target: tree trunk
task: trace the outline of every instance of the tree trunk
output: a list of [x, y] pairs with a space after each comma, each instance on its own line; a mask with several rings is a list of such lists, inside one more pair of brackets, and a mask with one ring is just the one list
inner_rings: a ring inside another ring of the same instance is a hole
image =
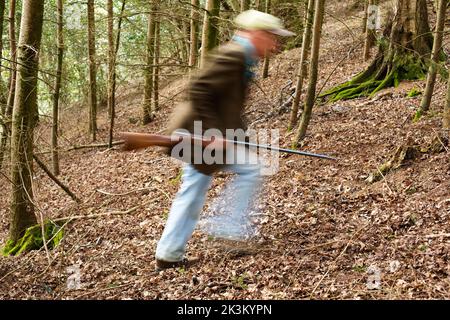
[[109, 133], [109, 137], [108, 141], [109, 145], [109, 149], [113, 147], [113, 135], [115, 115], [115, 103], [116, 81], [116, 60], [119, 48], [120, 40], [121, 27], [126, 0], [122, 0], [122, 5], [118, 23], [116, 38], [115, 43], [114, 40], [113, 9], [113, 5], [112, 0], [108, 0], [108, 38], [109, 48], [108, 59], [109, 63], [108, 74], [108, 109], [110, 117]]
[[190, 47], [189, 62], [189, 66], [191, 70], [194, 69], [197, 63], [198, 43], [198, 38], [199, 26], [198, 22], [199, 16], [197, 7], [199, 6], [199, 0], [191, 0], [191, 15], [190, 38]]
[[396, 10], [391, 29], [387, 28], [385, 32], [385, 36], [390, 35], [389, 41], [381, 41], [378, 54], [370, 66], [351, 80], [328, 91], [321, 95], [321, 97], [328, 97], [331, 102], [337, 101], [343, 99], [350, 99], [365, 96], [371, 97], [384, 88], [398, 85], [401, 80], [412, 80], [424, 78], [427, 71], [426, 61], [428, 60], [431, 51], [432, 39], [428, 22], [426, 0], [396, 0]]
[[52, 130], [52, 159], [53, 171], [54, 175], [59, 175], [60, 171], [59, 166], [58, 141], [58, 130], [59, 108], [59, 103], [61, 83], [62, 68], [64, 48], [63, 39], [63, 0], [57, 0], [57, 42], [58, 40], [57, 67], [53, 100], [53, 107]]
[[368, 11], [368, 6], [369, 0], [364, 0], [364, 13], [362, 23], [362, 33], [365, 34], [366, 34], [367, 29]]
[[426, 87], [424, 95], [421, 104], [420, 108], [417, 113], [415, 118], [418, 119], [423, 113], [428, 111], [430, 106], [432, 96], [436, 80], [437, 71], [437, 67], [439, 63], [439, 58], [442, 51], [443, 33], [445, 23], [447, 0], [439, 0], [439, 7], [438, 11], [436, 28], [434, 40], [430, 65], [428, 73]]
[[249, 10], [250, 4], [250, 0], [241, 0], [240, 8], [241, 12], [248, 10]]
[[13, 186], [11, 197], [11, 212], [10, 239], [14, 244], [21, 237], [27, 228], [37, 223], [34, 213], [32, 182], [33, 140], [34, 127], [36, 123], [37, 97], [37, 83], [40, 45], [42, 33], [44, 1], [40, 0], [24, 0], [23, 3], [21, 27], [19, 41], [17, 76], [16, 92], [14, 101], [11, 146], [11, 179]]
[[[270, 60], [269, 56], [266, 54], [264, 58], [263, 66], [262, 77], [264, 79], [268, 77], [268, 72], [269, 68]], [[265, 12], [268, 13], [270, 13], [271, 5], [271, 0], [266, 0]]]
[[207, 0], [203, 26], [202, 36], [201, 59], [200, 65], [204, 67], [205, 60], [208, 52], [212, 49], [217, 45], [218, 37], [218, 20], [220, 5], [220, 0]]
[[17, 56], [16, 33], [15, 24], [16, 0], [10, 0], [9, 21], [9, 34], [11, 57], [11, 65], [12, 69], [10, 73], [9, 86], [9, 90], [7, 103], [6, 110], [6, 117], [11, 119], [12, 112], [15, 96], [16, 80], [17, 74], [17, 64], [16, 66]]
[[155, 10], [156, 12], [155, 0], [150, 0], [150, 13], [148, 14], [147, 35], [147, 49], [146, 56], [145, 79], [144, 89], [143, 108], [143, 125], [147, 124], [151, 122], [153, 118], [152, 109], [153, 78], [154, 70], [154, 46], [155, 24]]
[[316, 99], [316, 86], [318, 75], [318, 64], [319, 58], [320, 42], [322, 31], [323, 17], [324, 19], [325, 0], [316, 0], [315, 15], [314, 20], [313, 35], [311, 53], [311, 59], [309, 71], [309, 75], [310, 75], [305, 105], [299, 126], [294, 139], [294, 147], [296, 147], [299, 141], [304, 138], [311, 116], [312, 109]]
[[154, 66], [155, 66], [154, 70], [153, 89], [154, 89], [153, 96], [153, 105], [156, 111], [157, 110], [159, 109], [159, 69], [160, 69], [159, 65], [160, 47], [160, 21], [159, 17], [157, 17], [155, 23], [155, 44], [154, 42], [155, 47], [154, 52], [155, 52], [154, 57]]
[[[0, 170], [2, 167], [6, 146], [6, 141], [8, 137], [8, 129], [7, 124], [2, 121], [0, 123]], [[0, 73], [0, 117], [6, 117], [7, 93], [7, 89]], [[3, 28], [5, 5], [5, 0], [0, 0], [0, 71], [2, 67], [2, 60], [3, 40], [2, 42], [3, 34]]]
[[376, 24], [376, 20], [378, 16], [378, 12], [374, 9], [375, 4], [376, 6], [376, 1], [374, 0], [369, 0], [366, 15], [367, 16], [366, 23], [365, 39], [364, 54], [363, 52], [364, 57], [364, 61], [368, 61], [370, 58], [370, 52], [371, 48], [375, 45], [376, 37], [375, 28]]
[[303, 87], [303, 81], [305, 77], [307, 64], [306, 64], [309, 48], [310, 50], [311, 39], [311, 35], [312, 25], [314, 17], [314, 10], [315, 0], [308, 0], [306, 24], [303, 36], [302, 44], [302, 48], [300, 60], [297, 75], [297, 80], [295, 94], [292, 106], [292, 110], [288, 127], [288, 130], [291, 130], [296, 125], [301, 94]]
[[88, 29], [88, 44], [89, 66], [89, 133], [92, 134], [92, 140], [95, 141], [96, 139], [97, 127], [97, 84], [96, 79], [97, 75], [96, 55], [95, 38], [95, 17], [94, 0], [88, 0], [87, 3]]
[[[2, 64], [3, 36], [3, 25], [4, 21], [5, 5], [5, 1], [7, 0], [0, 0], [0, 71], [2, 68]], [[2, 76], [0, 72], [0, 115], [4, 115], [6, 110], [7, 97], [5, 84]], [[1, 164], [0, 162], [0, 166], [1, 168]]]
[[444, 106], [443, 125], [444, 129], [446, 129], [450, 130], [450, 78], [449, 76], [448, 83], [447, 94], [446, 103]]

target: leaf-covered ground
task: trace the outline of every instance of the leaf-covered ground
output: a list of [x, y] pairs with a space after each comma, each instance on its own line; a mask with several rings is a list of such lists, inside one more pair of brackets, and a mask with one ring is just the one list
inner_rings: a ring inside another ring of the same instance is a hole
[[[77, 205], [37, 167], [34, 186], [38, 216], [54, 218], [77, 216], [65, 228], [65, 235], [60, 245], [52, 251], [34, 251], [18, 257], [0, 257], [0, 299], [18, 298], [45, 299], [245, 299], [450, 299], [450, 147], [443, 142], [442, 153], [424, 152], [374, 184], [366, 184], [365, 179], [409, 138], [419, 147], [428, 147], [442, 131], [440, 116], [445, 98], [445, 83], [437, 83], [430, 114], [414, 124], [412, 119], [422, 96], [407, 98], [412, 88], [424, 90], [424, 81], [403, 83], [399, 88], [385, 90], [374, 99], [359, 99], [316, 107], [303, 150], [334, 155], [341, 160], [333, 162], [291, 155], [281, 155], [279, 173], [268, 178], [261, 202], [260, 235], [250, 245], [252, 250], [242, 256], [197, 230], [188, 245], [188, 253], [201, 258], [200, 264], [186, 270], [154, 271], [154, 250], [163, 229], [171, 202], [179, 186], [179, 165], [155, 149], [132, 153], [123, 153], [116, 149], [84, 149], [64, 152], [61, 158], [61, 178], [83, 201]], [[356, 10], [345, 16], [347, 9], [343, 3], [334, 5], [326, 19], [321, 52], [319, 88], [341, 83], [363, 69], [360, 24]], [[293, 134], [286, 131], [289, 113], [276, 110], [282, 90], [293, 80], [300, 51], [295, 49], [279, 55], [271, 61], [270, 78], [258, 80], [260, 88], [253, 86], [248, 105], [248, 118], [255, 128], [280, 129], [280, 145], [289, 148]], [[162, 104], [153, 123], [144, 127], [135, 122], [139, 118], [142, 86], [137, 85], [119, 89], [117, 131], [157, 132], [163, 128], [184, 84], [180, 81], [167, 86], [162, 93]], [[86, 134], [87, 113], [72, 106], [63, 112], [63, 147], [89, 143]], [[0, 239], [3, 244], [7, 240], [9, 182], [0, 175]], [[37, 130], [37, 151], [48, 164], [49, 126], [43, 122]], [[208, 204], [219, 193], [228, 177], [220, 174], [215, 180], [208, 196]], [[105, 141], [107, 134], [106, 114], [101, 114], [99, 141]], [[78, 269], [80, 277], [79, 289], [73, 287]]]

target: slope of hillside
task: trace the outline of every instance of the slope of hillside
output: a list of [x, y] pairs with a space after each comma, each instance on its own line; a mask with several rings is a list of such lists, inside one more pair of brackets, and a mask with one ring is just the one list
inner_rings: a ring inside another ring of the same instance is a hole
[[[188, 253], [201, 256], [201, 262], [189, 270], [170, 270], [154, 273], [154, 249], [163, 229], [171, 202], [179, 186], [179, 164], [154, 149], [125, 154], [115, 149], [84, 149], [66, 152], [61, 157], [62, 180], [83, 200], [77, 205], [38, 168], [34, 184], [38, 214], [49, 218], [78, 217], [66, 225], [64, 238], [59, 247], [47, 253], [43, 250], [16, 257], [0, 258], [0, 298], [61, 299], [194, 299], [199, 298], [222, 299], [371, 299], [450, 298], [449, 266], [450, 250], [450, 146], [443, 144], [442, 153], [424, 152], [375, 184], [367, 184], [364, 180], [400, 146], [409, 140], [422, 147], [429, 146], [441, 132], [440, 114], [445, 98], [445, 83], [437, 83], [430, 114], [417, 123], [411, 123], [421, 97], [406, 97], [412, 88], [424, 89], [424, 81], [402, 83], [400, 87], [385, 90], [373, 99], [360, 99], [316, 106], [302, 150], [333, 155], [341, 160], [333, 162], [291, 155], [281, 155], [279, 173], [267, 178], [261, 198], [260, 229], [258, 237], [251, 242], [248, 254], [238, 254], [222, 243], [213, 240], [198, 230], [188, 246]], [[300, 50], [296, 49], [280, 54], [271, 61], [270, 78], [258, 80], [259, 86], [252, 86], [247, 115], [254, 128], [280, 129], [280, 146], [289, 147], [293, 133], [285, 131], [290, 113], [277, 110], [282, 89], [291, 87]], [[360, 21], [352, 11], [344, 22], [327, 15], [322, 42], [318, 88], [328, 87], [346, 80], [363, 68], [359, 29]], [[136, 122], [140, 115], [141, 88], [137, 86], [120, 90], [118, 98], [117, 131], [156, 132], [163, 129], [184, 85], [182, 80], [166, 87], [162, 93], [163, 106], [157, 111], [155, 121], [145, 127]], [[77, 123], [87, 115], [80, 113], [63, 124], [65, 146], [88, 143], [84, 126]], [[6, 239], [8, 226], [7, 193], [10, 187], [6, 179], [0, 175], [0, 183], [7, 186], [0, 195], [0, 239]], [[218, 175], [208, 195], [207, 208], [230, 176]], [[101, 114], [99, 140], [105, 140], [107, 135], [106, 114]], [[346, 6], [341, 3], [328, 10], [336, 16]], [[80, 282], [79, 288], [67, 287], [78, 273]], [[37, 131], [44, 141], [49, 132], [41, 128]], [[47, 146], [40, 142], [38, 149], [45, 152]]]

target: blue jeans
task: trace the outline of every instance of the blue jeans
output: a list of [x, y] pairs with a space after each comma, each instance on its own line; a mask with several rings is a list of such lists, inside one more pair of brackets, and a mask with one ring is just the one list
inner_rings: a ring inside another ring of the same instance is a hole
[[[198, 221], [205, 202], [206, 194], [211, 183], [212, 177], [198, 172], [192, 165], [188, 164], [183, 168], [182, 185], [172, 205], [165, 228], [156, 250], [156, 258], [161, 260], [173, 262], [181, 260], [185, 253], [185, 248], [188, 241], [190, 239]], [[238, 190], [234, 196], [234, 203], [232, 217], [238, 221], [247, 221], [249, 218], [247, 209], [254, 194], [258, 189], [261, 179], [259, 165], [247, 164], [234, 164], [227, 166], [227, 169], [237, 174], [237, 176], [232, 183], [233, 190]]]

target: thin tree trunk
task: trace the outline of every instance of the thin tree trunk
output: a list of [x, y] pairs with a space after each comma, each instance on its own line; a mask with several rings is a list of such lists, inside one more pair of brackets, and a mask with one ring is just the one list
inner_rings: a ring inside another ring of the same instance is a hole
[[153, 89], [154, 89], [153, 96], [153, 105], [155, 110], [159, 110], [159, 71], [160, 67], [159, 67], [160, 45], [160, 21], [159, 17], [157, 17], [155, 23], [155, 41], [154, 46], [155, 44], [154, 55], [154, 66], [155, 66], [154, 70]]
[[89, 66], [89, 133], [92, 134], [92, 140], [96, 142], [97, 124], [97, 84], [96, 80], [97, 74], [96, 55], [95, 38], [96, 29], [95, 28], [95, 17], [94, 0], [88, 0], [87, 3], [88, 27], [88, 44]]
[[218, 35], [218, 20], [220, 5], [220, 0], [207, 0], [203, 26], [202, 36], [202, 40], [201, 59], [200, 65], [204, 66], [208, 52], [212, 49], [217, 45]]
[[368, 13], [368, 4], [369, 0], [364, 0], [364, 13], [362, 23], [362, 33], [365, 34], [366, 34], [367, 27]]
[[115, 102], [116, 80], [116, 62], [120, 41], [121, 26], [126, 2], [126, 0], [122, 0], [122, 5], [120, 15], [118, 22], [117, 32], [115, 42], [114, 41], [113, 9], [113, 5], [112, 0], [108, 0], [108, 33], [109, 51], [108, 58], [109, 62], [108, 83], [108, 108], [110, 116], [109, 137], [108, 141], [110, 149], [113, 145], [113, 135], [115, 115]]
[[[0, 169], [2, 168], [6, 147], [6, 143], [8, 136], [8, 129], [7, 124], [2, 121], [0, 124]], [[0, 117], [6, 117], [7, 101], [7, 89], [0, 73]], [[0, 70], [1, 72], [2, 66], [2, 60], [3, 40], [2, 42], [3, 34], [3, 28], [5, 5], [5, 0], [1, 0], [0, 3]]]
[[154, 61], [154, 45], [155, 23], [155, 13], [156, 9], [155, 4], [155, 0], [150, 0], [150, 13], [148, 14], [147, 35], [147, 43], [146, 62], [146, 66], [144, 71], [145, 75], [144, 93], [143, 104], [143, 115], [142, 120], [144, 125], [149, 123], [153, 120], [152, 107], [153, 79], [154, 69], [153, 63]]
[[59, 109], [59, 103], [61, 83], [62, 67], [64, 50], [63, 35], [63, 0], [57, 0], [57, 38], [58, 44], [57, 67], [55, 83], [55, 88], [53, 100], [53, 108], [52, 131], [52, 161], [53, 171], [54, 175], [59, 175], [60, 171], [59, 166], [58, 139], [58, 131]]
[[308, 125], [310, 121], [312, 111], [316, 98], [316, 86], [318, 75], [318, 65], [319, 57], [320, 43], [324, 13], [325, 4], [325, 0], [316, 0], [315, 14], [314, 21], [311, 59], [309, 71], [310, 76], [304, 111], [301, 118], [300, 124], [296, 133], [294, 140], [294, 147], [296, 147], [299, 141], [304, 138], [307, 130]]
[[18, 59], [16, 91], [14, 102], [11, 147], [11, 180], [13, 184], [10, 206], [11, 210], [10, 239], [15, 244], [27, 228], [37, 223], [34, 213], [32, 182], [33, 138], [34, 127], [36, 123], [35, 115], [37, 108], [37, 82], [40, 45], [42, 33], [44, 1], [40, 0], [24, 0], [20, 33]]
[[17, 67], [16, 63], [17, 59], [17, 48], [16, 41], [15, 20], [16, 4], [16, 0], [10, 0], [9, 21], [9, 36], [11, 56], [11, 63], [12, 69], [10, 72], [9, 86], [9, 90], [6, 111], [6, 117], [11, 118], [14, 101], [15, 95], [16, 82], [17, 72], [16, 73]]
[[377, 18], [377, 12], [373, 12], [374, 5], [376, 5], [376, 1], [374, 0], [369, 0], [366, 15], [367, 17], [366, 22], [365, 43], [363, 57], [364, 55], [364, 61], [368, 61], [370, 58], [370, 52], [371, 48], [375, 45], [376, 38], [375, 29], [376, 21], [372, 21]]
[[[269, 57], [266, 53], [263, 64], [262, 78], [266, 78], [268, 77], [268, 73], [270, 61]], [[266, 0], [265, 12], [268, 13], [270, 13], [271, 5], [271, 0]]]
[[300, 99], [303, 87], [303, 82], [305, 77], [307, 64], [306, 63], [311, 42], [311, 35], [312, 25], [314, 17], [314, 8], [315, 0], [308, 0], [307, 12], [306, 25], [303, 36], [302, 44], [302, 48], [300, 60], [298, 69], [295, 95], [294, 97], [290, 119], [288, 127], [288, 131], [295, 127], [297, 120]]
[[450, 78], [449, 76], [448, 83], [447, 94], [446, 103], [444, 106], [443, 125], [444, 129], [449, 129], [450, 131]]
[[199, 25], [197, 20], [199, 19], [199, 15], [197, 7], [199, 6], [199, 0], [191, 0], [191, 13], [190, 40], [190, 49], [189, 62], [189, 66], [191, 70], [194, 69], [197, 63], [198, 45], [198, 39]]
[[[7, 0], [0, 0], [0, 71], [2, 68], [2, 61], [3, 39], [3, 25], [4, 21], [5, 5], [5, 1]], [[7, 96], [5, 84], [2, 76], [0, 72], [0, 113], [1, 115], [5, 115], [6, 110]], [[1, 168], [1, 164], [0, 162], [0, 166]]]
[[250, 0], [241, 0], [240, 8], [241, 12], [248, 10], [249, 10], [250, 4]]
[[436, 28], [429, 71], [428, 72], [426, 87], [419, 111], [418, 110], [419, 116], [429, 110], [430, 105], [433, 92], [436, 80], [437, 71], [437, 67], [439, 63], [439, 57], [442, 50], [443, 36], [443, 32], [445, 21], [446, 14], [447, 0], [439, 0], [439, 5]]

